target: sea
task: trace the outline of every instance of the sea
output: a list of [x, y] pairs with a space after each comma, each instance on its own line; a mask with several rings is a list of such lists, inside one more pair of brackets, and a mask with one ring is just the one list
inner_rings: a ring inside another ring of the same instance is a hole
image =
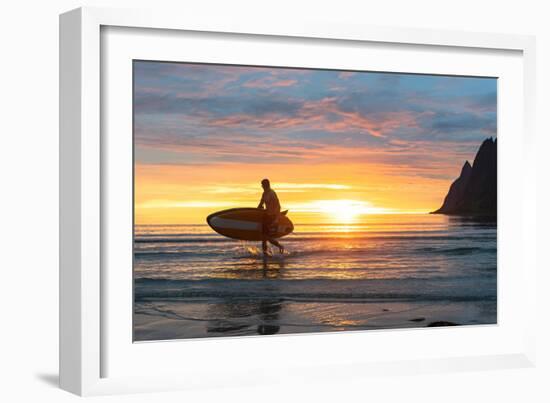
[[280, 240], [286, 250], [282, 256], [275, 247], [271, 256], [264, 257], [259, 242], [248, 242], [229, 239], [219, 235], [206, 225], [136, 225], [134, 237], [134, 342], [209, 337], [317, 333], [332, 331], [359, 331], [457, 325], [489, 325], [497, 323], [497, 227], [494, 219], [426, 214], [381, 214], [365, 216], [360, 222], [341, 224], [295, 224], [295, 232]]

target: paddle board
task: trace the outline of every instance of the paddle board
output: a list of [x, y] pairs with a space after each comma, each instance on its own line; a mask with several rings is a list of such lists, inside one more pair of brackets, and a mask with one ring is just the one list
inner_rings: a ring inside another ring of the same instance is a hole
[[[235, 239], [253, 241], [259, 241], [263, 239], [262, 230], [262, 221], [265, 210], [257, 208], [234, 208], [221, 211], [211, 214], [207, 217], [207, 222], [212, 229], [218, 233], [224, 236]], [[293, 231], [294, 227], [290, 220], [286, 215], [288, 210], [280, 213], [278, 221], [271, 238], [279, 238], [289, 234]]]

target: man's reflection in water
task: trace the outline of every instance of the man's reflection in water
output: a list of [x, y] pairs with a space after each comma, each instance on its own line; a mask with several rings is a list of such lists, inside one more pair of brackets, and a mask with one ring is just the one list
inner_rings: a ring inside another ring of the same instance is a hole
[[[268, 299], [260, 301], [260, 307], [259, 305], [260, 313], [260, 318], [263, 323], [258, 326], [257, 333], [261, 335], [271, 335], [279, 332], [280, 328], [277, 324], [279, 320], [279, 312], [282, 307], [282, 299], [278, 299], [266, 300]], [[270, 268], [268, 258], [263, 258], [263, 278], [272, 278], [273, 272], [276, 278], [280, 277], [281, 270], [284, 269], [284, 260], [280, 260], [277, 268]]]
[[[275, 297], [279, 294], [279, 287], [277, 283], [269, 280], [276, 280], [282, 276], [284, 269], [284, 260], [272, 260], [268, 258], [263, 258], [261, 266], [257, 267], [257, 274], [254, 278], [266, 281], [266, 286], [262, 287], [265, 292], [265, 296], [252, 296], [248, 300], [246, 294], [237, 300], [225, 299], [217, 303], [212, 304], [209, 309], [209, 316], [225, 319], [213, 319], [207, 326], [207, 333], [214, 335], [236, 336], [257, 334], [264, 335], [272, 335], [280, 332], [279, 315], [282, 308], [283, 299]], [[242, 271], [242, 280], [250, 279], [250, 269]]]

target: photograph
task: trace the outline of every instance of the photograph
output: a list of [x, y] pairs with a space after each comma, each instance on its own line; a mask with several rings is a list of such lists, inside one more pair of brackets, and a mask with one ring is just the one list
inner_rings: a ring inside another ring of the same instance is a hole
[[133, 271], [133, 342], [202, 338], [254, 336], [497, 324], [497, 78], [277, 66], [257, 66], [145, 60], [132, 61], [133, 95]]

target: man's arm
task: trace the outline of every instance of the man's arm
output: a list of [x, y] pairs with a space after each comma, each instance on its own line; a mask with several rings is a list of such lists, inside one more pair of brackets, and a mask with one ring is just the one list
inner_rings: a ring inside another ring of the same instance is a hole
[[264, 200], [264, 196], [262, 193], [262, 196], [257, 208], [262, 208], [265, 202]]

